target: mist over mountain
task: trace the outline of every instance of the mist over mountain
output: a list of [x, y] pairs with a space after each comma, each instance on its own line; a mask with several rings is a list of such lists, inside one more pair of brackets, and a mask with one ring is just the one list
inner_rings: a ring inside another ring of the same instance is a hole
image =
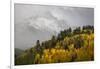
[[37, 5], [21, 4], [15, 4], [14, 10], [15, 10], [14, 16], [15, 20], [14, 19], [15, 33], [15, 48], [23, 49], [24, 50], [33, 46], [34, 46], [37, 40], [40, 40], [40, 42], [47, 40], [49, 40], [52, 36], [53, 35], [57, 35], [61, 30], [68, 29], [70, 27], [74, 28], [74, 27], [86, 25], [93, 25], [94, 23], [94, 15], [93, 17], [94, 13], [94, 9], [92, 8], [87, 8], [73, 7], [57, 6], [53, 6]]

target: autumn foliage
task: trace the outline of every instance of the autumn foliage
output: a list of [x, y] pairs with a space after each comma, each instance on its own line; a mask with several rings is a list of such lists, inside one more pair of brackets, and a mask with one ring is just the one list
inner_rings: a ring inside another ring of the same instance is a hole
[[81, 28], [79, 27], [73, 30], [70, 28], [66, 30], [61, 31], [58, 35], [59, 36], [51, 36], [53, 37], [49, 40], [41, 43], [40, 42], [38, 39], [35, 46], [29, 49], [25, 50], [25, 52], [20, 55], [17, 57], [16, 57], [15, 61], [15, 65], [21, 65], [34, 64], [38, 64], [53, 63], [69, 62], [84, 61], [90, 61], [94, 60], [94, 27], [92, 26], [84, 26]]

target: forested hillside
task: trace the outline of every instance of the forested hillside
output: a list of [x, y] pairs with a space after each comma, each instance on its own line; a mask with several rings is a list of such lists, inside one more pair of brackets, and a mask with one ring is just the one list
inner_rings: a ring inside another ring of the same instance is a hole
[[57, 36], [53, 35], [55, 36], [51, 36], [53, 37], [49, 40], [45, 41], [41, 43], [39, 42], [41, 41], [37, 40], [36, 45], [31, 48], [26, 50], [20, 55], [16, 57], [15, 55], [15, 65], [21, 65], [36, 64], [54, 63], [69, 62], [84, 61], [90, 61], [94, 60], [94, 27], [89, 25], [88, 26], [78, 27], [73, 30], [71, 29], [73, 28], [66, 29], [62, 31], [60, 31], [60, 32]]

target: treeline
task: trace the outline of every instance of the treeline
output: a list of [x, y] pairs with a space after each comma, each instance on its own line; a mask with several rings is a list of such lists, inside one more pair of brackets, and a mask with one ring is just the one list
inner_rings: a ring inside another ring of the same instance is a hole
[[88, 26], [78, 27], [76, 29], [72, 30], [71, 28], [61, 31], [60, 32], [58, 35], [59, 36], [51, 36], [53, 37], [49, 40], [45, 41], [41, 43], [39, 42], [41, 41], [37, 40], [36, 45], [29, 49], [25, 50], [26, 51], [17, 57], [14, 58], [16, 58], [15, 61], [15, 65], [23, 65], [34, 64], [53, 63], [66, 62], [83, 61], [87, 61], [94, 60], [94, 27], [89, 25]]

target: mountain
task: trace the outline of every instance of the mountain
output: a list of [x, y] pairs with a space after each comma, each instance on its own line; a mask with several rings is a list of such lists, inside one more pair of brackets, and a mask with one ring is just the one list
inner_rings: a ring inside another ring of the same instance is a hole
[[16, 48], [15, 49], [15, 57], [16, 57], [22, 54], [24, 51], [20, 49]]
[[36, 64], [40, 64], [55, 63], [69, 62], [84, 61], [93, 61], [94, 59], [94, 27], [92, 26], [83, 26], [82, 29], [79, 27], [78, 27], [72, 31], [71, 28], [68, 29], [60, 32], [56, 38], [56, 36], [52, 36], [52, 38], [48, 40], [44, 41], [41, 44], [39, 40], [37, 41], [35, 46], [25, 50], [25, 52], [24, 52], [15, 59], [15, 65], [21, 65]]

